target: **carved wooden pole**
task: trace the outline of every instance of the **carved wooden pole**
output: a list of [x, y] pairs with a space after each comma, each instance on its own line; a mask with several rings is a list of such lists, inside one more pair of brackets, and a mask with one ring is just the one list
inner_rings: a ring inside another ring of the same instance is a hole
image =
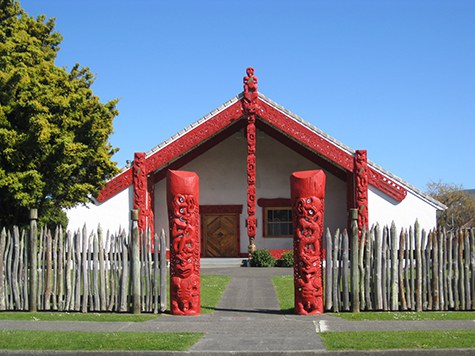
[[38, 286], [37, 259], [37, 240], [38, 236], [37, 225], [38, 214], [37, 209], [30, 209], [30, 256], [29, 254], [30, 261], [30, 267], [29, 300], [29, 312], [37, 312], [38, 308], [37, 300]]
[[294, 229], [294, 279], [295, 313], [303, 315], [323, 313], [323, 297], [321, 244], [323, 232], [325, 186], [326, 177], [323, 171], [319, 170], [295, 172], [291, 176], [291, 198]]
[[199, 178], [195, 172], [175, 171], [169, 170], [167, 174], [167, 198], [170, 233], [170, 301], [171, 313], [175, 315], [200, 315], [200, 247], [199, 192]]
[[134, 190], [133, 209], [138, 211], [138, 228], [141, 235], [147, 227], [147, 218], [148, 214], [147, 203], [147, 185], [146, 164], [145, 153], [141, 152], [134, 153], [133, 170], [133, 186]]
[[355, 150], [355, 163], [354, 167], [355, 185], [355, 197], [356, 207], [358, 210], [358, 225], [359, 235], [361, 239], [361, 233], [364, 228], [368, 228], [368, 178], [367, 155], [367, 150]]
[[256, 150], [256, 129], [255, 124], [256, 118], [256, 114], [258, 110], [258, 78], [254, 74], [254, 68], [247, 68], [246, 72], [247, 74], [243, 79], [244, 85], [243, 102], [242, 100], [244, 111], [246, 112], [248, 121], [247, 128], [247, 144], [248, 148], [247, 153], [247, 182], [248, 186], [247, 191], [247, 211], [248, 215], [247, 222], [247, 229], [249, 240], [249, 259], [256, 248], [254, 243], [255, 239], [257, 222], [255, 215], [256, 209], [256, 189], [255, 185], [256, 179], [256, 158], [255, 154]]

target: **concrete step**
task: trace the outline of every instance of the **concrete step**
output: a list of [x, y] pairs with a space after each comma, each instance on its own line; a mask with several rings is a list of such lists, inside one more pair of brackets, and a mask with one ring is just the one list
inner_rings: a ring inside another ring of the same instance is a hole
[[248, 259], [240, 257], [242, 258], [201, 258], [201, 267], [204, 268], [213, 268], [234, 267], [239, 267], [244, 266]]

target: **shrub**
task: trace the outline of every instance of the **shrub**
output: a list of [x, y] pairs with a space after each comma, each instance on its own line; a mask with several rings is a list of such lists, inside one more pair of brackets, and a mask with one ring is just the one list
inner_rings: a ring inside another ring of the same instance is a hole
[[281, 257], [277, 262], [278, 266], [283, 267], [293, 267], [294, 263], [294, 255], [293, 251], [287, 251], [289, 252], [284, 252]]
[[270, 253], [268, 250], [263, 249], [261, 250], [257, 250], [252, 253], [252, 258], [251, 265], [254, 267], [271, 267], [275, 266], [275, 259]]

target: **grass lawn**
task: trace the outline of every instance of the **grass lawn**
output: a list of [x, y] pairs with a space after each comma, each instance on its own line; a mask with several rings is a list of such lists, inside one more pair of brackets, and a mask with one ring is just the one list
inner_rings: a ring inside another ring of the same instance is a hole
[[[69, 312], [39, 312], [35, 313], [25, 312], [0, 312], [0, 320], [16, 320], [39, 321], [75, 321], [120, 322], [142, 322], [152, 320], [160, 316], [159, 315], [147, 313], [136, 315], [125, 313], [97, 313], [93, 312], [89, 313]], [[220, 299], [226, 287], [230, 280], [230, 276], [223, 276], [201, 275], [201, 313], [205, 314], [214, 312], [216, 306]]]
[[320, 334], [327, 350], [360, 350], [393, 349], [414, 349], [475, 348], [475, 330], [431, 330], [429, 331], [373, 331], [351, 332], [328, 332]]
[[286, 313], [293, 313], [294, 309], [294, 299], [293, 280], [293, 276], [272, 276], [272, 281], [276, 294], [280, 307], [280, 309]]
[[475, 312], [469, 311], [458, 312], [456, 311], [435, 311], [413, 312], [405, 311], [407, 312], [371, 312], [349, 313], [330, 313], [330, 314], [346, 320], [359, 321], [382, 320], [406, 320], [410, 321], [425, 320], [475, 320]]
[[201, 333], [164, 333], [142, 332], [80, 332], [58, 331], [60, 332], [46, 331], [12, 330], [0, 330], [0, 349], [15, 350], [170, 350], [183, 351], [187, 350], [204, 335]]
[[[359, 313], [327, 313], [329, 314], [347, 320], [361, 321], [378, 320], [452, 320], [475, 320], [475, 312], [471, 311], [465, 311], [461, 312], [453, 311], [435, 311], [413, 312], [408, 311], [404, 312], [368, 312], [364, 311]], [[294, 308], [293, 276], [276, 276], [272, 278], [272, 280], [274, 286], [281, 310], [285, 312], [292, 313]]]
[[97, 313], [93, 312], [89, 313], [70, 312], [39, 312], [35, 313], [27, 312], [0, 312], [0, 320], [15, 320], [38, 321], [87, 321], [110, 322], [142, 322], [155, 319], [159, 316], [152, 314], [144, 314], [136, 315], [124, 313]]
[[226, 287], [232, 278], [228, 276], [201, 275], [201, 313], [206, 314], [213, 313]]

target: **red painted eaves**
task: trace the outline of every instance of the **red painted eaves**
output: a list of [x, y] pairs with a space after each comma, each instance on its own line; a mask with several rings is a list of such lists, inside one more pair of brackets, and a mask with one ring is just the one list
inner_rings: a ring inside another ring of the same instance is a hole
[[[217, 113], [189, 128], [183, 133], [178, 134], [176, 139], [172, 139], [169, 143], [165, 143], [163, 147], [159, 147], [156, 151], [149, 154], [146, 158], [146, 174], [149, 174], [177, 159], [193, 149], [208, 139], [214, 136], [244, 115], [241, 101], [236, 99], [234, 103], [222, 109], [217, 109]], [[128, 187], [133, 183], [132, 176], [132, 168], [128, 168], [118, 175], [110, 180], [101, 191], [96, 199], [101, 203], [109, 199]]]
[[187, 153], [203, 142], [212, 137], [243, 116], [241, 100], [236, 102], [200, 124], [190, 129], [185, 133], [179, 136], [173, 141], [158, 150], [147, 157], [147, 174], [154, 171]]
[[[238, 96], [230, 102], [229, 106], [225, 106], [216, 110], [216, 114], [211, 114], [191, 126], [183, 132], [163, 144], [146, 156], [146, 169], [147, 175], [166, 166], [194, 149], [210, 138], [215, 136], [244, 115], [241, 101]], [[336, 144], [326, 137], [313, 130], [283, 111], [278, 109], [269, 99], [260, 96], [258, 116], [267, 124], [291, 139], [324, 158], [347, 172], [354, 172], [354, 161], [353, 154], [350, 150]], [[407, 196], [407, 190], [393, 179], [370, 166], [369, 167], [369, 183], [391, 197], [400, 202]], [[128, 168], [108, 182], [106, 186], [102, 189], [97, 199], [100, 202], [104, 202], [128, 187], [132, 184], [132, 169]]]

